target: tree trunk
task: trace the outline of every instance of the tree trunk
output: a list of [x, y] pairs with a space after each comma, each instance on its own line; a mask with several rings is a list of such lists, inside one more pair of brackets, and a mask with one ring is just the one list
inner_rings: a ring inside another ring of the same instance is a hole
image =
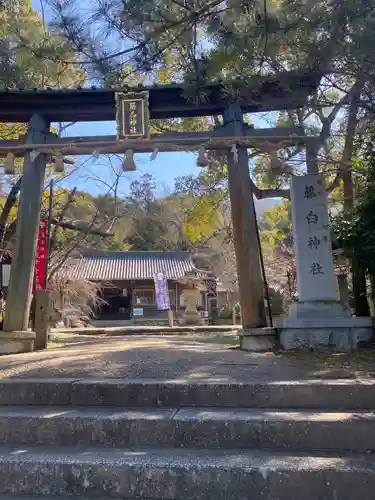
[[352, 260], [352, 286], [354, 299], [355, 311], [355, 316], [362, 316], [366, 317], [370, 316], [370, 309], [367, 297], [366, 277], [363, 268], [360, 267], [355, 256]]
[[[357, 123], [358, 101], [363, 84], [359, 78], [354, 86], [354, 90], [351, 103], [349, 108], [347, 130], [342, 160], [342, 165], [343, 173], [342, 177], [343, 181], [343, 205], [344, 219], [349, 222], [352, 222], [354, 202], [354, 188], [351, 163], [353, 154], [354, 140]], [[360, 266], [355, 256], [352, 260], [352, 287], [354, 299], [355, 312], [356, 316], [370, 316], [370, 309], [367, 299], [366, 278], [364, 270]]]
[[[367, 298], [366, 276], [364, 271], [358, 263], [358, 260], [355, 255], [352, 259], [352, 288], [354, 300], [355, 316], [370, 316], [370, 309]], [[354, 199], [353, 201], [354, 193], [354, 187], [352, 173], [349, 167], [345, 167], [345, 171], [343, 175], [343, 190], [344, 198], [343, 202], [344, 210], [344, 219], [351, 222], [353, 214]]]

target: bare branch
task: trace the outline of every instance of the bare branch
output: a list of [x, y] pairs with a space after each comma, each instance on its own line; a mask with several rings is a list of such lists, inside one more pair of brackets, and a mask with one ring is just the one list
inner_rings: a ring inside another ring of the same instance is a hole
[[82, 233], [95, 235], [105, 237], [110, 237], [115, 235], [112, 233], [104, 232], [94, 228], [86, 227], [82, 225], [78, 225], [71, 222], [64, 221], [53, 218], [52, 222], [55, 226], [55, 228], [59, 228], [68, 229]]
[[0, 216], [0, 224], [1, 244], [1, 248], [4, 248], [5, 230], [6, 226], [10, 213], [12, 209], [15, 205], [17, 201], [17, 197], [21, 187], [22, 179], [22, 175], [12, 187], [7, 197], [7, 199]]
[[264, 189], [258, 188], [255, 184], [253, 180], [251, 180], [251, 182], [252, 190], [255, 196], [258, 200], [262, 199], [271, 198], [281, 198], [290, 199], [290, 189], [272, 188]]
[[50, 242], [50, 250], [54, 249], [57, 232], [59, 225], [63, 220], [64, 216], [73, 200], [77, 189], [78, 188], [74, 187], [69, 194], [66, 202], [64, 206], [60, 212], [59, 216], [55, 222], [55, 225], [52, 232]]

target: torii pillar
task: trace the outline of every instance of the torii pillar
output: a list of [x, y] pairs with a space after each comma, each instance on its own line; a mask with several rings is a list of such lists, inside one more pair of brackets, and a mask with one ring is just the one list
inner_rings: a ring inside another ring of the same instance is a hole
[[[44, 186], [46, 163], [46, 154], [39, 154], [33, 162], [29, 151], [24, 156], [24, 165], [22, 182], [20, 192], [20, 199], [18, 211], [15, 243], [12, 254], [12, 261], [3, 330], [0, 334], [0, 353], [13, 353], [30, 351], [34, 349], [35, 332], [28, 331], [29, 319], [35, 264], [38, 230], [39, 230], [41, 202]], [[29, 122], [26, 144], [44, 144], [49, 133], [49, 123], [39, 115], [33, 115]]]
[[[234, 243], [236, 258], [240, 297], [243, 330], [248, 331], [256, 329], [261, 329], [267, 326], [264, 296], [264, 282], [262, 276], [260, 254], [257, 238], [257, 222], [255, 216], [255, 209], [249, 171], [249, 160], [246, 148], [238, 147], [238, 162], [231, 151], [228, 155], [228, 179], [234, 237]], [[224, 119], [223, 134], [228, 137], [244, 137], [245, 126], [242, 110], [238, 104], [233, 104], [226, 109], [223, 115]]]

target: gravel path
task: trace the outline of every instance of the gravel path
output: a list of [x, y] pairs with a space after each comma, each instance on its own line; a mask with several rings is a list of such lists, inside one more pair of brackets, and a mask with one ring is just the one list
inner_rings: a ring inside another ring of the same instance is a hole
[[[314, 368], [305, 360], [293, 360], [271, 353], [259, 354], [243, 352], [229, 347], [227, 338], [220, 342], [217, 338], [171, 337], [134, 336], [125, 338], [106, 338], [84, 339], [79, 342], [39, 352], [4, 356], [0, 357], [0, 378], [16, 377], [43, 378], [62, 377], [83, 378], [87, 377], [136, 378], [171, 380], [183, 379], [221, 381], [262, 381], [304, 379], [314, 377]], [[234, 336], [230, 343], [235, 344]]]

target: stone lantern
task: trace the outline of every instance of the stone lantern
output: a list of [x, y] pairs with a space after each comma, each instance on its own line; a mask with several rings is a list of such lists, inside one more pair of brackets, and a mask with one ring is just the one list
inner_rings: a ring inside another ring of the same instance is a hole
[[182, 294], [186, 299], [187, 305], [183, 315], [180, 321], [180, 325], [204, 325], [204, 319], [202, 318], [197, 310], [197, 304], [200, 300], [201, 292], [206, 290], [206, 287], [203, 285], [202, 280], [196, 273], [187, 273], [184, 278], [178, 281], [185, 287]]

